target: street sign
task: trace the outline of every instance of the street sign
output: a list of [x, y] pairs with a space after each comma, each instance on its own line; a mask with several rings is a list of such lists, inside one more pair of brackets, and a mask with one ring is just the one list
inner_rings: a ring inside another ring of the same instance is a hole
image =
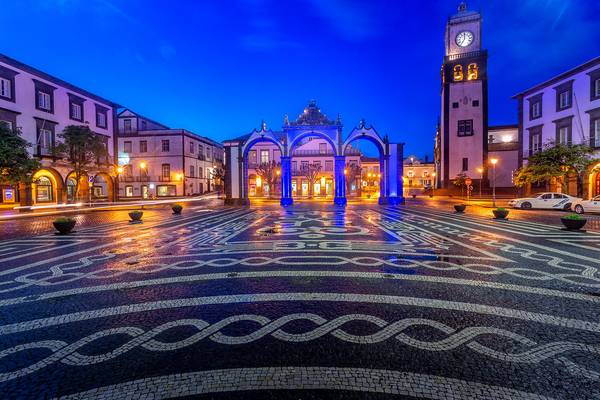
[[88, 181], [89, 183], [93, 183], [95, 177], [91, 175], [88, 175]]

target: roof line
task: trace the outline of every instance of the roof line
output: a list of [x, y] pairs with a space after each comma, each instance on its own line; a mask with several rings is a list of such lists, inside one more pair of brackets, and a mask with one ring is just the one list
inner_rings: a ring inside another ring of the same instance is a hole
[[517, 99], [518, 97], [525, 96], [539, 90], [552, 84], [560, 81], [565, 79], [570, 76], [580, 72], [600, 63], [600, 55], [588, 61], [573, 68], [551, 78], [526, 90], [516, 94], [517, 95], [512, 96], [513, 99]]
[[64, 87], [72, 91], [78, 92], [83, 95], [99, 102], [101, 102], [115, 108], [121, 107], [119, 104], [92, 93], [86, 90], [76, 86], [61, 79], [48, 74], [38, 69], [23, 63], [5, 55], [0, 52], [0, 61], [9, 65], [27, 72], [36, 76]]

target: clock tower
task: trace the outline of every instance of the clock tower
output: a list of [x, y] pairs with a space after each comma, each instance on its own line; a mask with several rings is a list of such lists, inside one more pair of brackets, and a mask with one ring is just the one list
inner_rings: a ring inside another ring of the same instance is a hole
[[487, 51], [482, 49], [481, 29], [482, 17], [478, 12], [468, 11], [465, 3], [461, 3], [456, 14], [448, 19], [445, 32], [445, 55], [441, 71], [442, 86], [441, 95], [442, 103], [440, 131], [439, 180], [443, 188], [451, 187], [451, 182], [459, 174], [464, 173], [477, 182], [480, 178], [480, 173], [476, 170], [487, 165], [488, 109], [487, 63]]

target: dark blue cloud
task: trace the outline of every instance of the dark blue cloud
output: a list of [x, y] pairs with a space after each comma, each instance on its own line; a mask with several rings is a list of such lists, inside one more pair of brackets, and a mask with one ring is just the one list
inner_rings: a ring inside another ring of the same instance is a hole
[[[273, 127], [280, 126], [284, 114], [297, 115], [310, 98], [316, 98], [324, 111], [333, 117], [340, 112], [348, 130], [364, 117], [382, 133], [407, 144], [407, 152], [421, 155], [432, 152], [434, 130], [440, 108], [439, 70], [442, 59], [444, 26], [448, 16], [456, 11], [458, 1], [328, 0], [247, 0], [216, 2], [180, 2], [169, 0], [4, 0], [3, 7], [8, 17], [0, 27], [0, 51], [128, 106], [165, 123], [222, 139], [248, 132], [264, 119]], [[600, 2], [592, 0], [481, 0], [469, 2], [469, 8], [482, 11], [484, 18], [484, 45], [489, 50], [490, 100], [490, 120], [491, 124], [514, 123], [517, 119], [516, 103], [510, 97], [516, 93], [600, 54]], [[53, 24], [41, 36], [39, 26], [46, 26], [49, 20]]]

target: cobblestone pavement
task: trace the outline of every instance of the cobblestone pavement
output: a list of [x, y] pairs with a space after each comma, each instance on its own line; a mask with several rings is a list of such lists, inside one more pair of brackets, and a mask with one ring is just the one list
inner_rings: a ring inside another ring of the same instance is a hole
[[7, 238], [0, 243], [0, 399], [20, 398], [117, 399], [158, 398], [393, 399], [585, 399], [600, 398], [600, 311], [599, 233], [569, 233], [552, 226], [518, 220], [500, 222], [480, 215], [461, 215], [426, 207], [335, 206], [303, 204], [285, 209], [270, 205], [249, 208], [189, 207], [178, 217], [163, 209], [149, 211], [144, 224], [130, 225], [120, 213], [84, 224], [71, 236], [57, 236], [48, 232], [33, 237]]

